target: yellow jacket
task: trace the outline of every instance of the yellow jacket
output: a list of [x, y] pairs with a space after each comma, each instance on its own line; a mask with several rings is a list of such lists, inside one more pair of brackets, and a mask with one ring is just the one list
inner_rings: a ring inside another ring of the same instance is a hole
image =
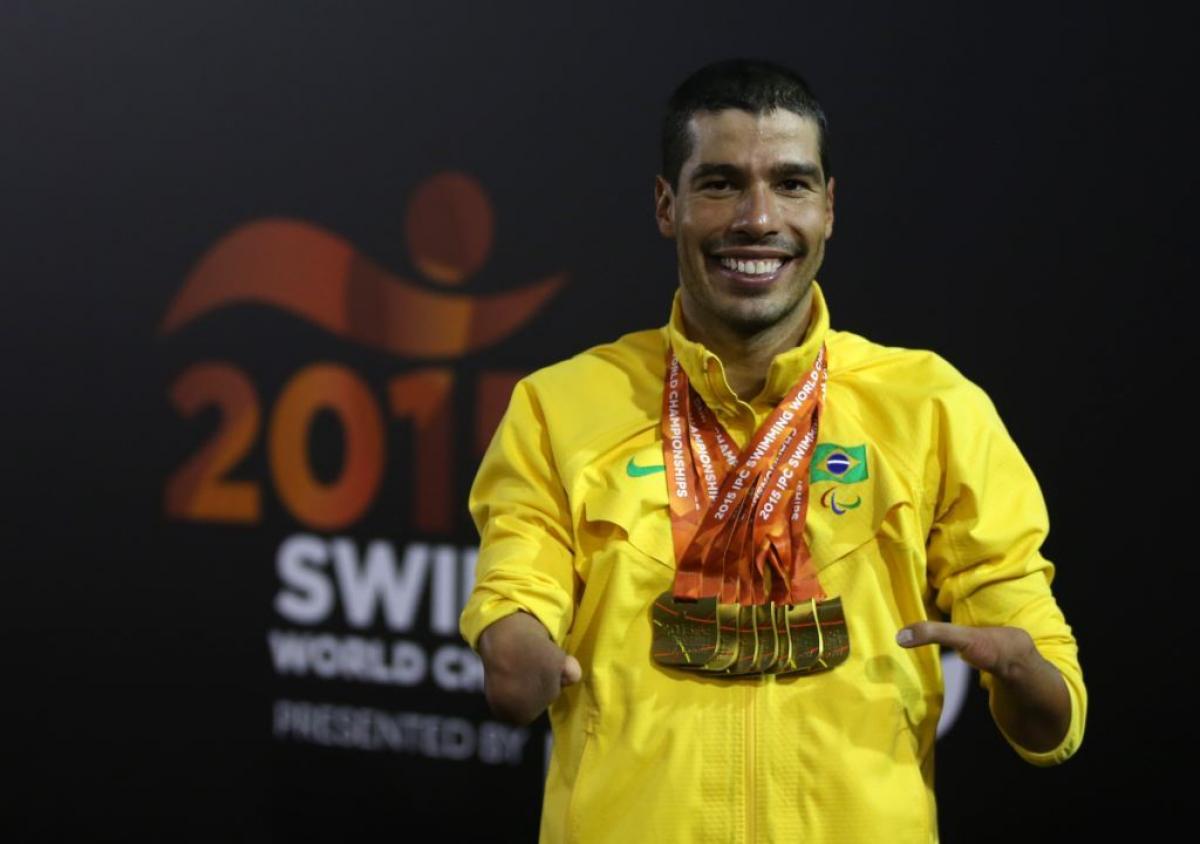
[[[463, 635], [474, 648], [484, 627], [521, 608], [533, 614], [583, 667], [583, 681], [565, 690], [549, 710], [555, 741], [545, 792], [542, 841], [768, 841], [889, 842], [937, 840], [932, 748], [943, 695], [937, 648], [902, 649], [893, 638], [900, 627], [914, 621], [947, 617], [957, 624], [1023, 626], [1067, 681], [1072, 707], [1071, 727], [1060, 746], [1044, 754], [1013, 747], [1033, 764], [1056, 764], [1073, 754], [1083, 737], [1087, 701], [1074, 639], [1048, 588], [1055, 569], [1038, 552], [1049, 525], [1039, 486], [984, 393], [932, 352], [883, 347], [850, 333], [831, 330], [823, 294], [815, 284], [813, 320], [804, 342], [773, 360], [764, 389], [751, 404], [737, 400], [715, 355], [683, 335], [678, 295], [667, 327], [633, 333], [535, 373], [519, 383], [470, 493], [470, 509], [482, 536], [476, 585], [460, 621]], [[674, 560], [664, 472], [641, 469], [663, 465], [659, 424], [667, 345], [671, 342], [691, 382], [741, 448], [796, 379], [805, 375], [823, 340], [828, 346], [829, 388], [817, 443], [865, 447], [866, 478], [850, 483], [815, 481], [810, 498], [807, 533], [824, 592], [842, 598], [852, 650], [845, 664], [818, 675], [728, 679], [665, 669], [651, 659], [650, 602], [673, 584]]]

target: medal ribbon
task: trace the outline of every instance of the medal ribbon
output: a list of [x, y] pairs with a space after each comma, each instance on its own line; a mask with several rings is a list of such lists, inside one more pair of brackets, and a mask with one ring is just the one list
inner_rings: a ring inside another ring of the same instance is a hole
[[809, 472], [827, 385], [826, 351], [823, 345], [806, 377], [796, 383], [739, 454], [732, 439], [689, 382], [672, 349], [668, 354], [663, 396], [662, 435], [677, 572], [674, 587], [675, 599], [692, 601], [708, 597], [745, 606], [762, 605], [769, 599], [776, 604], [797, 604], [825, 596], [816, 577], [804, 532], [807, 515]]

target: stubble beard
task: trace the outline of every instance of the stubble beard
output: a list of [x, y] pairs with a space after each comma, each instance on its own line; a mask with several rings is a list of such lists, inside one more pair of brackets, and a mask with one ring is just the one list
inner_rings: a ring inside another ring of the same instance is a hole
[[[777, 296], [778, 291], [766, 291], [761, 296], [727, 296], [723, 302], [714, 293], [714, 286], [709, 284], [707, 274], [704, 284], [694, 285], [698, 290], [692, 290], [692, 297], [698, 305], [733, 333], [743, 338], [751, 338], [787, 320], [801, 305], [810, 289], [823, 257], [823, 249], [815, 255], [804, 253], [796, 256], [793, 261], [802, 265], [789, 267], [789, 271], [804, 273], [798, 282], [789, 282], [788, 296]], [[702, 271], [707, 272], [707, 266], [703, 266]], [[816, 259], [809, 265], [809, 258]]]
[[789, 318], [801, 304], [808, 285], [804, 285], [796, 294], [781, 301], [770, 301], [768, 297], [762, 297], [758, 301], [752, 299], [737, 303], [734, 307], [724, 309], [719, 315], [722, 320], [730, 329], [743, 338], [749, 338], [768, 330]]

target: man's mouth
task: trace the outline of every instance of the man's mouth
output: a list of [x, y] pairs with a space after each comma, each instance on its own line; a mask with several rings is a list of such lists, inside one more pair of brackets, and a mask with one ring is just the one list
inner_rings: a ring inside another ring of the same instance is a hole
[[709, 260], [725, 275], [733, 280], [743, 284], [765, 284], [773, 281], [778, 278], [782, 270], [791, 260], [775, 257], [759, 259], [736, 257], [724, 257], [710, 256]]

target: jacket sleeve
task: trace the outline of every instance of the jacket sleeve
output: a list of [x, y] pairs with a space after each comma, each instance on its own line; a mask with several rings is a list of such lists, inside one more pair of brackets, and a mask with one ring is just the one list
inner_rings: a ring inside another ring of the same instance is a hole
[[[966, 381], [938, 403], [937, 479], [929, 478], [937, 493], [927, 551], [930, 578], [939, 609], [955, 624], [974, 626], [1016, 626], [1029, 632], [1042, 656], [1061, 672], [1069, 693], [1072, 714], [1066, 735], [1057, 748], [1035, 753], [1004, 736], [1017, 753], [1032, 764], [1043, 766], [1060, 763], [1075, 753], [1082, 740], [1086, 721], [1087, 697], [1073, 634], [1049, 589], [1056, 569], [1039, 551], [1050, 529], [1044, 500], [1034, 475], [1009, 435], [988, 396], [976, 386]], [[980, 683], [989, 693], [989, 707], [994, 705], [993, 676], [984, 672]]]
[[526, 379], [516, 385], [510, 403], [483, 459], [469, 495], [469, 508], [481, 538], [475, 585], [460, 618], [460, 632], [471, 647], [477, 649], [479, 636], [487, 626], [517, 611], [526, 611], [537, 617], [561, 647], [570, 628], [574, 609], [574, 577], [571, 518], [566, 494], [554, 462], [547, 425], [535, 391]]

